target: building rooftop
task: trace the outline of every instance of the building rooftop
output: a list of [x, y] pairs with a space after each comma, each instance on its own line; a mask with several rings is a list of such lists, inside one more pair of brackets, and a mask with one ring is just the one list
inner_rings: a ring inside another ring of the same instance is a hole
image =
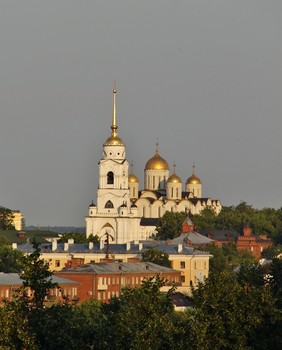
[[167, 273], [179, 272], [179, 271], [166, 267], [162, 266], [149, 262], [135, 262], [133, 263], [129, 262], [125, 263], [119, 262], [107, 262], [103, 263], [92, 263], [83, 265], [79, 267], [74, 268], [70, 268], [63, 271], [70, 274], [75, 273], [83, 273], [87, 274], [91, 273], [98, 274], [111, 274], [130, 273], [152, 273], [156, 274]]
[[[191, 247], [186, 246], [180, 243], [174, 243], [173, 240], [169, 241], [159, 241], [154, 240], [150, 241], [140, 241], [121, 244], [109, 244], [109, 255], [120, 254], [141, 254], [145, 251], [151, 247], [153, 247], [158, 250], [164, 251], [169, 254], [180, 255], [210, 255], [209, 253], [197, 250]], [[91, 245], [88, 243], [76, 243], [64, 245], [67, 243], [57, 243], [55, 248], [54, 245], [52, 251], [52, 243], [46, 242], [48, 243], [41, 243], [40, 248], [42, 253], [50, 253], [54, 252], [59, 253], [66, 253], [70, 254], [75, 253], [79, 253], [106, 254], [106, 244], [102, 248], [99, 243]], [[30, 253], [34, 251], [33, 245], [29, 243], [17, 245], [17, 249], [25, 253]], [[179, 250], [179, 244], [182, 247]]]
[[[6, 273], [0, 272], [0, 285], [11, 285], [18, 286], [22, 285], [23, 281], [20, 277], [18, 273]], [[51, 279], [53, 283], [58, 283], [59, 285], [64, 284], [78, 284], [78, 282], [64, 278], [52, 275]]]

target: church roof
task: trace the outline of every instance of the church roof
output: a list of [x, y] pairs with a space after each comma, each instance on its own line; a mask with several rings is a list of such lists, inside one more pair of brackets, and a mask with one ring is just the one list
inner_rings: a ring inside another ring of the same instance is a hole
[[145, 170], [169, 170], [169, 166], [166, 160], [162, 158], [159, 154], [158, 149], [158, 142], [156, 145], [156, 152], [154, 156], [148, 160], [145, 166]]

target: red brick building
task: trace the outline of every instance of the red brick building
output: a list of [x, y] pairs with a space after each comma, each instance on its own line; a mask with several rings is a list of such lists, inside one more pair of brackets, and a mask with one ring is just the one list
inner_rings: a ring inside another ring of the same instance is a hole
[[220, 247], [231, 242], [232, 242], [236, 245], [238, 250], [246, 250], [251, 252], [255, 257], [259, 259], [263, 250], [272, 245], [272, 241], [265, 236], [266, 235], [261, 235], [257, 236], [252, 234], [252, 230], [248, 223], [243, 229], [243, 233], [241, 236], [238, 232], [229, 230], [204, 230], [200, 232], [213, 240], [215, 244]]
[[[71, 280], [64, 278], [52, 276], [52, 282], [57, 283], [60, 287], [60, 289], [57, 288], [49, 290], [49, 293], [46, 298], [46, 303], [50, 302], [51, 303], [61, 301], [63, 301], [63, 297], [67, 296], [71, 302], [77, 300], [77, 292], [79, 284], [77, 281]], [[23, 282], [20, 278], [18, 273], [0, 273], [0, 304], [3, 303], [3, 299], [11, 301], [17, 290], [21, 287]], [[26, 290], [28, 296], [31, 296], [32, 291], [28, 287]]]
[[180, 286], [181, 276], [181, 272], [173, 269], [161, 266], [148, 262], [123, 263], [119, 262], [106, 262], [104, 263], [99, 263], [87, 264], [80, 267], [63, 270], [55, 273], [58, 276], [79, 282], [78, 291], [78, 297], [81, 302], [85, 301], [93, 297], [104, 302], [108, 302], [113, 297], [119, 297], [124, 287], [137, 287], [141, 285], [143, 280], [159, 275], [166, 281], [167, 285], [171, 285], [175, 283]]

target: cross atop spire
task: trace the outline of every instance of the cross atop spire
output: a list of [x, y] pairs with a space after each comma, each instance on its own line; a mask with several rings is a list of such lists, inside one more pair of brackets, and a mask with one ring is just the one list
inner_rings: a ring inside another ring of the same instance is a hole
[[195, 163], [193, 160], [193, 165], [192, 166], [193, 170], [192, 171], [192, 175], [195, 175]]
[[176, 165], [176, 164], [174, 160], [173, 167], [173, 171], [175, 175]]
[[113, 98], [113, 105], [112, 122], [112, 127], [111, 125], [112, 133], [112, 137], [114, 137], [118, 136], [117, 130], [118, 128], [117, 124], [116, 107], [116, 92], [117, 94], [116, 85], [116, 81], [114, 81]]
[[158, 149], [159, 143], [158, 142], [158, 138], [157, 136], [156, 148], [156, 152], [157, 156], [159, 152]]
[[131, 173], [133, 173], [133, 171], [134, 165], [132, 161], [131, 161], [130, 165], [131, 169]]

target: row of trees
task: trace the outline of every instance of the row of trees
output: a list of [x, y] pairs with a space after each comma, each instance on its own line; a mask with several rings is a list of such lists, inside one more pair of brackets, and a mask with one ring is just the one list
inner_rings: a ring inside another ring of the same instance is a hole
[[[245, 202], [241, 202], [238, 206], [224, 206], [218, 215], [210, 208], [206, 208], [199, 214], [190, 216], [197, 229], [199, 231], [206, 229], [236, 230], [237, 232], [241, 233], [244, 226], [247, 222], [251, 225], [254, 234], [263, 234], [267, 235], [277, 244], [282, 244], [282, 209], [265, 208], [260, 210], [254, 208]], [[182, 224], [185, 219], [186, 215], [185, 213], [176, 213], [166, 212], [164, 216], [160, 220], [155, 239], [165, 240], [177, 237], [181, 232]]]
[[[282, 347], [282, 260], [275, 259], [266, 272], [261, 266], [253, 264], [242, 265], [240, 272], [228, 271], [213, 274], [194, 291], [191, 300], [195, 307], [184, 313], [174, 312], [171, 300], [172, 289], [166, 294], [159, 292], [164, 283], [160, 277], [146, 281], [140, 288], [123, 290], [123, 294], [118, 298], [113, 298], [109, 304], [104, 304], [94, 299], [77, 305], [70, 304], [67, 299], [63, 303], [55, 304], [50, 307], [44, 307], [44, 300], [50, 288], [60, 288], [50, 280], [51, 274], [46, 264], [39, 259], [39, 249], [29, 256], [23, 256], [20, 260], [22, 271], [23, 287], [19, 289], [16, 297], [13, 301], [5, 303], [4, 307], [0, 308], [0, 348], [6, 350], [27, 349], [31, 350], [74, 349], [124, 349], [148, 350], [163, 349], [191, 349], [195, 350], [240, 349], [278, 349]], [[33, 292], [29, 297], [26, 292], [26, 287], [31, 287]]]

